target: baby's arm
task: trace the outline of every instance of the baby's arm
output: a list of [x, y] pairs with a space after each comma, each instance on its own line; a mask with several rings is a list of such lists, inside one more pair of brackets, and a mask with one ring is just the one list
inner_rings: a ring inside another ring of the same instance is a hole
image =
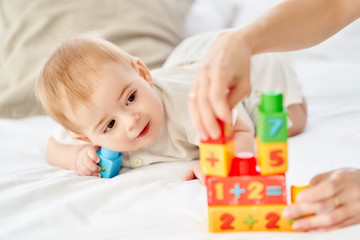
[[101, 177], [99, 172], [100, 168], [97, 164], [100, 160], [96, 153], [99, 148], [98, 146], [90, 145], [73, 145], [63, 144], [58, 142], [52, 137], [48, 140], [47, 149], [47, 159], [52, 165], [61, 167], [67, 169], [72, 170], [76, 170], [79, 175], [84, 176], [97, 176]]
[[254, 152], [254, 146], [255, 142], [254, 133], [250, 127], [246, 122], [239, 118], [237, 118], [235, 123], [233, 127], [235, 144], [235, 153], [244, 152]]
[[304, 97], [302, 103], [294, 104], [290, 105], [287, 107], [288, 115], [292, 123], [292, 126], [288, 129], [289, 133], [289, 137], [294, 136], [303, 132], [305, 128], [307, 120], [307, 107], [306, 102]]

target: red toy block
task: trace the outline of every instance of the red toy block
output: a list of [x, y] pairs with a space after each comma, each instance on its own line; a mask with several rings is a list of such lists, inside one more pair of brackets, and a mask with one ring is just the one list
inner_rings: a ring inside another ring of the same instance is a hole
[[216, 139], [213, 139], [209, 138], [209, 139], [205, 141], [200, 141], [203, 143], [223, 144], [224, 144], [234, 139], [234, 136], [232, 126], [231, 124], [227, 124], [222, 121], [223, 120], [217, 119], [217, 121], [220, 127], [221, 133], [220, 137]]
[[286, 193], [285, 175], [269, 175], [267, 176], [245, 176], [229, 177], [225, 178], [221, 177], [210, 177], [206, 178], [208, 201], [208, 205], [252, 205], [275, 204], [287, 204]]
[[256, 169], [257, 163], [257, 161], [253, 153], [249, 152], [242, 152], [237, 154], [236, 155], [233, 159], [229, 175], [230, 176], [255, 176], [260, 175], [260, 172]]

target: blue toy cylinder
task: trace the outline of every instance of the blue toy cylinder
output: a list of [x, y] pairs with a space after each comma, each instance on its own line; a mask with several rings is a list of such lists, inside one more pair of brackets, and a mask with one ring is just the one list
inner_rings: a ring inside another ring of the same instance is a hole
[[100, 173], [102, 178], [111, 178], [117, 175], [119, 172], [121, 166], [122, 158], [123, 157], [122, 153], [115, 151], [102, 147], [97, 153], [100, 158], [100, 162], [98, 164], [101, 168], [101, 169]]
[[115, 151], [113, 151], [104, 147], [102, 147], [99, 151], [99, 155], [105, 158], [110, 159], [115, 159], [119, 157], [120, 153]]

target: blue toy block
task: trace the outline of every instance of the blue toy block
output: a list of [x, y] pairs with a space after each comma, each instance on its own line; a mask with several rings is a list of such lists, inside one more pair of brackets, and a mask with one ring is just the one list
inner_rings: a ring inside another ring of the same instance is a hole
[[111, 178], [117, 175], [118, 175], [120, 169], [123, 156], [123, 154], [119, 152], [113, 151], [106, 148], [102, 147], [97, 153], [100, 158], [100, 162], [98, 164], [101, 168], [101, 169], [100, 173], [102, 178]]

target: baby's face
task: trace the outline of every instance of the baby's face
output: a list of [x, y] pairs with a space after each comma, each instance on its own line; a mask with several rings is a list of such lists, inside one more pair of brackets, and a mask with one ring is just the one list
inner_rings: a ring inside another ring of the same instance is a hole
[[79, 106], [71, 120], [81, 127], [83, 138], [96, 145], [103, 146], [115, 151], [126, 151], [136, 149], [153, 143], [159, 135], [161, 129], [164, 113], [162, 102], [151, 86], [152, 83], [150, 74], [141, 67], [147, 68], [139, 62], [139, 72], [134, 68], [125, 68], [116, 63], [107, 63], [101, 66], [100, 71], [95, 75], [96, 89], [93, 95], [90, 107], [83, 106]]

